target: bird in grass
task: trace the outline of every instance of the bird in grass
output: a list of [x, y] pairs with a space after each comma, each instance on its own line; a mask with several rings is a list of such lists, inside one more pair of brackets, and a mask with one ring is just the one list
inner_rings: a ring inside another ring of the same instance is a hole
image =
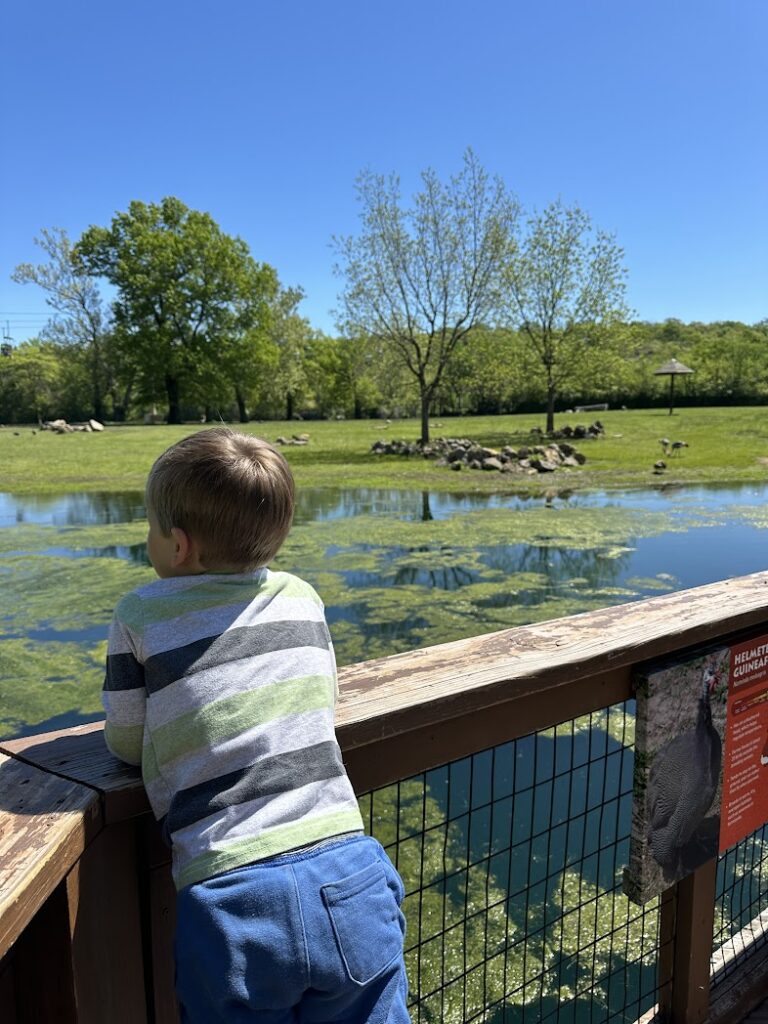
[[720, 678], [708, 664], [703, 670], [696, 723], [694, 728], [686, 730], [668, 741], [658, 750], [653, 760], [648, 781], [647, 794], [649, 811], [648, 844], [653, 857], [671, 880], [677, 877], [683, 865], [684, 850], [709, 811], [717, 789], [722, 761], [722, 741], [712, 722], [710, 698]]
[[663, 454], [666, 455], [668, 454], [671, 443], [669, 439], [665, 438], [660, 438], [659, 442], [662, 448]]
[[684, 441], [674, 441], [671, 445], [671, 455], [680, 454], [681, 450], [685, 448], [689, 447], [688, 443]]
[[666, 461], [660, 460], [654, 463], [653, 469], [655, 474], [661, 474], [667, 467]]

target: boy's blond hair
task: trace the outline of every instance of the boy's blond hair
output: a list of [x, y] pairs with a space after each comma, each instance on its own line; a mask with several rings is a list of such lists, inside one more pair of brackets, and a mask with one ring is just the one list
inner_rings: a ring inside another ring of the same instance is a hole
[[174, 444], [155, 461], [146, 484], [146, 506], [156, 519], [163, 534], [168, 536], [174, 527], [182, 529], [201, 546], [200, 560], [207, 567], [224, 566], [245, 571], [266, 565], [276, 554], [290, 530], [294, 508], [294, 483], [291, 471], [284, 457], [267, 441], [222, 427], [201, 431]]

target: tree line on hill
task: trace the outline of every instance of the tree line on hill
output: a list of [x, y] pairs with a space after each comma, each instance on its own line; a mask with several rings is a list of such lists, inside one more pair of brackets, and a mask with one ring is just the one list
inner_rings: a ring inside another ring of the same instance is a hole
[[[526, 215], [500, 178], [490, 178], [469, 150], [459, 173], [445, 182], [428, 170], [409, 206], [403, 203], [398, 179], [365, 172], [358, 178], [359, 234], [334, 240], [341, 289], [338, 337], [318, 332], [298, 311], [303, 291], [282, 284], [273, 266], [255, 261], [244, 240], [226, 235], [210, 216], [169, 197], [157, 204], [133, 202], [106, 227], [90, 227], [74, 245], [62, 229], [44, 230], [37, 241], [47, 261], [17, 266], [13, 280], [43, 288], [53, 317], [37, 339], [0, 349], [0, 422], [15, 423], [49, 418], [131, 420], [153, 411], [169, 422], [313, 417], [420, 416], [422, 441], [429, 440], [429, 416], [545, 410], [550, 430], [556, 408], [601, 402], [638, 407], [663, 403], [667, 382], [652, 372], [673, 355], [697, 371], [683, 381], [679, 403], [748, 403], [765, 401], [768, 390], [765, 350], [768, 324], [634, 322], [625, 304], [623, 254], [612, 236], [595, 228], [585, 211], [556, 202]], [[100, 289], [106, 282], [114, 297], [107, 303]]]
[[[247, 383], [245, 372], [233, 381], [207, 382], [202, 379], [189, 388], [180, 407], [180, 419], [237, 421], [281, 419], [418, 417], [419, 396], [401, 367], [369, 341], [324, 336], [298, 317], [290, 336], [262, 348], [260, 368]], [[746, 405], [768, 403], [768, 368], [765, 357], [768, 340], [768, 323], [750, 326], [737, 322], [684, 324], [674, 319], [659, 323], [635, 322], [619, 325], [603, 349], [603, 362], [598, 368], [583, 367], [562, 387], [557, 409], [566, 410], [578, 404], [609, 403], [612, 408], [666, 406], [669, 380], [652, 374], [672, 354], [697, 371], [677, 384], [676, 405]], [[0, 423], [30, 423], [61, 416], [73, 422], [94, 416], [111, 421], [139, 420], [155, 406], [160, 420], [168, 417], [160, 395], [144, 391], [140, 377], [111, 353], [110, 338], [103, 354], [104, 387], [101, 407], [92, 398], [92, 362], [86, 350], [48, 338], [21, 343], [0, 359]], [[479, 328], [456, 350], [431, 405], [433, 417], [545, 411], [547, 399], [541, 380], [526, 371], [531, 355], [519, 332]]]

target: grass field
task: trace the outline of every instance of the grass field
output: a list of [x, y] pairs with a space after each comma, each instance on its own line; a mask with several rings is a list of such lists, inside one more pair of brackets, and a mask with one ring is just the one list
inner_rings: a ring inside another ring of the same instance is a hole
[[[380, 438], [415, 439], [418, 435], [417, 420], [396, 421], [387, 426], [383, 421], [309, 422], [262, 422], [233, 427], [270, 439], [306, 431], [312, 439], [305, 448], [284, 448], [300, 487], [383, 487], [450, 492], [542, 491], [549, 488], [570, 489], [625, 488], [664, 484], [761, 482], [768, 479], [768, 410], [759, 407], [684, 409], [670, 417], [664, 410], [619, 411], [556, 417], [556, 427], [600, 418], [606, 429], [605, 438], [577, 444], [588, 460], [584, 467], [538, 476], [510, 475], [476, 471], [453, 472], [421, 458], [371, 455], [371, 443]], [[201, 427], [185, 426], [111, 426], [102, 434], [34, 432], [29, 426], [0, 428], [0, 490], [20, 494], [141, 490], [153, 459], [171, 443]], [[530, 442], [530, 428], [543, 425], [543, 415], [451, 418], [433, 422], [432, 436], [466, 436], [489, 446]], [[660, 476], [653, 474], [653, 463], [661, 457], [660, 437], [689, 442], [681, 455], [666, 458], [668, 469]]]

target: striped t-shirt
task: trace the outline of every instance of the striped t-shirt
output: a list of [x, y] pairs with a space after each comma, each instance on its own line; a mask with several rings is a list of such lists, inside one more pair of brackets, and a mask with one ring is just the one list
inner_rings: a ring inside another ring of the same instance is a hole
[[149, 800], [172, 843], [174, 880], [178, 889], [234, 868], [363, 827], [357, 802], [343, 765], [334, 730], [334, 708], [337, 692], [335, 659], [322, 604], [312, 587], [294, 576], [262, 569], [244, 574], [211, 574], [158, 579], [128, 594], [118, 604], [110, 630], [103, 699], [106, 712], [105, 740], [116, 757], [141, 767]]

